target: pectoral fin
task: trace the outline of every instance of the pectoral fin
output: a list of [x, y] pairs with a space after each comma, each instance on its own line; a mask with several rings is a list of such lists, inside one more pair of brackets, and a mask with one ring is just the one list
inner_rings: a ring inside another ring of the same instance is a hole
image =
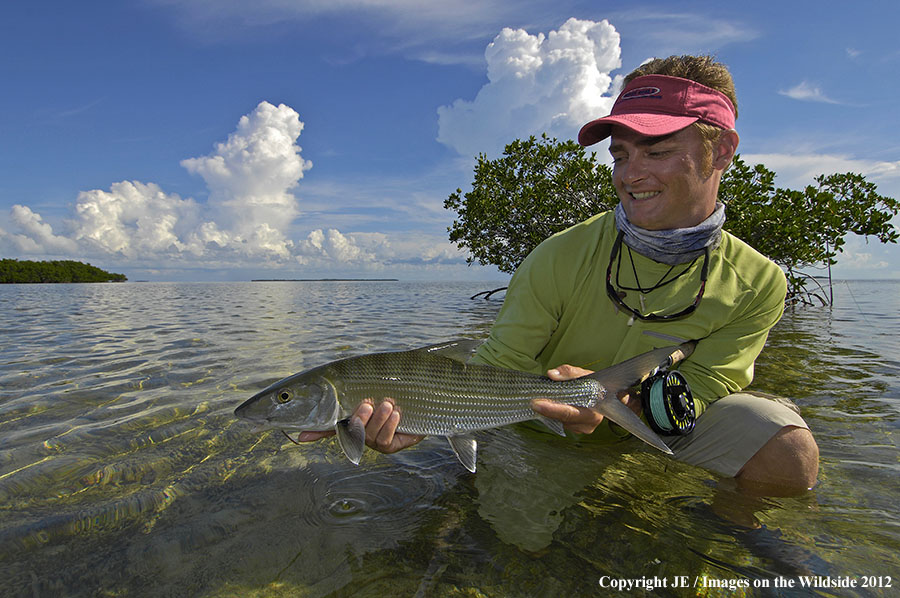
[[552, 419], [544, 416], [538, 416], [535, 418], [539, 421], [551, 431], [561, 436], [565, 437], [566, 433], [564, 427], [564, 425], [561, 421]]
[[476, 464], [477, 442], [472, 436], [449, 436], [446, 437], [458, 460], [473, 474], [476, 470]]
[[364, 449], [365, 443], [365, 428], [361, 420], [356, 417], [350, 417], [338, 421], [335, 426], [336, 433], [341, 447], [343, 451], [349, 460], [356, 465], [358, 465]]
[[674, 454], [662, 440], [627, 406], [614, 396], [608, 396], [597, 403], [593, 408], [622, 427], [645, 442], [667, 454]]

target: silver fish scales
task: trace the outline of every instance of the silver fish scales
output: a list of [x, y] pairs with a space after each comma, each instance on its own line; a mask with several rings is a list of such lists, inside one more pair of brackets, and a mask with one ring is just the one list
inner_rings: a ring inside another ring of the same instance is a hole
[[234, 411], [238, 417], [285, 431], [323, 431], [334, 429], [345, 453], [351, 461], [358, 464], [364, 448], [365, 430], [360, 420], [350, 416], [363, 400], [392, 400], [402, 414], [398, 431], [413, 434], [446, 436], [461, 463], [474, 473], [477, 445], [470, 432], [536, 419], [558, 434], [565, 435], [562, 422], [542, 417], [531, 409], [531, 400], [541, 398], [594, 409], [656, 448], [671, 454], [665, 443], [616, 397], [617, 392], [638, 384], [648, 376], [685, 358], [693, 351], [694, 342], [651, 351], [606, 369], [575, 380], [555, 381], [543, 376], [466, 362], [477, 341], [454, 341], [407, 351], [368, 354], [335, 361], [282, 379], [247, 400]]
[[411, 434], [447, 436], [492, 428], [538, 418], [531, 406], [531, 399], [545, 398], [568, 404], [589, 407], [607, 393], [598, 381], [588, 378], [557, 382], [542, 376], [482, 365], [468, 364], [426, 351], [415, 350], [393, 353], [370, 354], [338, 361], [323, 367], [323, 376], [331, 381], [336, 388], [341, 406], [350, 413], [365, 399], [391, 398], [402, 414], [398, 431]]

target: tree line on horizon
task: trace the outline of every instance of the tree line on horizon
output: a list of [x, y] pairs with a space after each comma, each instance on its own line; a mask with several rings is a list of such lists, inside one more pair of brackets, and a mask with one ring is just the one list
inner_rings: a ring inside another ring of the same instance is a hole
[[127, 280], [126, 275], [107, 272], [90, 264], [70, 260], [34, 261], [11, 259], [0, 259], [0, 283], [74, 283], [97, 282], [123, 282]]

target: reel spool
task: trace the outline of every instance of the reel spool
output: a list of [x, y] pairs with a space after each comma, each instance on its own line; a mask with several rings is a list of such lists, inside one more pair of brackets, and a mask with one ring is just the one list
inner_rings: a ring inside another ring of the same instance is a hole
[[687, 435], [693, 430], [696, 419], [696, 413], [692, 393], [683, 375], [676, 371], [659, 373], [646, 379], [641, 386], [641, 400], [648, 424], [657, 433], [663, 435]]

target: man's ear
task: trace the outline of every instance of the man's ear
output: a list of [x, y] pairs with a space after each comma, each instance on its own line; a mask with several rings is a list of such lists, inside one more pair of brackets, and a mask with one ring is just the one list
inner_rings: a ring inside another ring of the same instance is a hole
[[715, 170], [724, 170], [731, 162], [736, 153], [739, 142], [739, 135], [734, 129], [723, 131], [713, 149], [713, 156], [712, 165]]

